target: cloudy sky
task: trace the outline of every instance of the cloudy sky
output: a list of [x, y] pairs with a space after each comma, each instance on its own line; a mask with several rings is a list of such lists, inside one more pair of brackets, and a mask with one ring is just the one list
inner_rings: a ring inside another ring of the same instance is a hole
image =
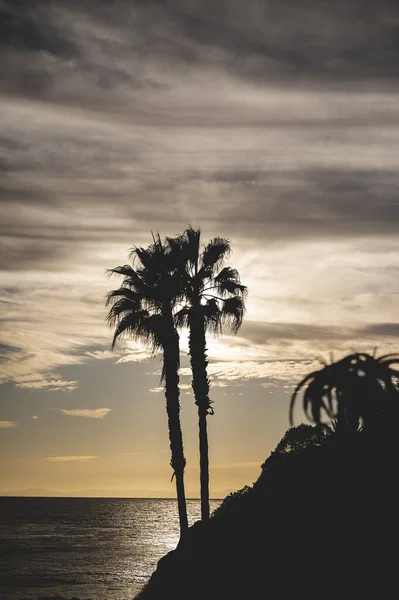
[[[129, 340], [110, 353], [111, 333], [105, 323], [104, 296], [112, 285], [104, 270], [126, 262], [130, 247], [150, 244], [152, 230], [167, 236], [182, 232], [189, 223], [202, 227], [204, 242], [216, 234], [230, 238], [234, 252], [230, 260], [249, 289], [247, 320], [238, 335], [208, 340], [215, 415], [209, 419], [213, 496], [219, 496], [253, 481], [259, 473], [259, 466], [287, 428], [290, 391], [301, 376], [318, 365], [317, 357], [341, 356], [346, 350], [399, 350], [399, 170], [399, 7], [396, 0], [367, 3], [360, 0], [125, 0], [31, 0], [0, 0], [0, 181], [1, 315], [0, 492], [33, 489], [104, 495], [172, 495], [164, 398], [159, 383], [160, 360]], [[187, 357], [183, 357], [181, 398], [189, 496], [198, 495], [196, 414], [191, 391]]]

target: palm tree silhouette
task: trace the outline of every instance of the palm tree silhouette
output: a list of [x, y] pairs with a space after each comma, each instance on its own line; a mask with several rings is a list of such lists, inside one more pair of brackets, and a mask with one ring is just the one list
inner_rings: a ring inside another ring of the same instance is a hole
[[357, 431], [361, 425], [365, 431], [376, 427], [385, 426], [399, 411], [399, 396], [396, 383], [399, 376], [399, 371], [393, 369], [392, 365], [399, 362], [399, 355], [389, 354], [377, 358], [367, 353], [353, 353], [336, 362], [325, 364], [323, 368], [308, 375], [297, 385], [291, 398], [290, 413], [290, 422], [293, 423], [293, 408], [299, 392], [304, 388], [303, 399], [303, 409], [308, 418], [320, 424], [322, 411], [334, 421], [334, 430], [339, 431]]
[[212, 402], [209, 397], [209, 380], [207, 374], [207, 364], [206, 332], [220, 333], [224, 325], [229, 325], [235, 334], [240, 328], [245, 310], [245, 297], [248, 289], [241, 284], [238, 272], [230, 267], [222, 267], [231, 250], [229, 239], [214, 237], [207, 245], [201, 245], [200, 230], [190, 226], [183, 234], [174, 238], [168, 238], [169, 245], [181, 278], [182, 292], [186, 300], [175, 316], [177, 326], [189, 326], [189, 354], [193, 378], [192, 385], [196, 404], [198, 408], [199, 430], [201, 506], [201, 520], [206, 521], [209, 517], [209, 461], [207, 423], [207, 414], [213, 414]]
[[163, 364], [161, 380], [165, 382], [165, 393], [171, 455], [171, 466], [175, 475], [181, 536], [185, 533], [188, 527], [184, 481], [185, 460], [180, 419], [179, 382], [178, 370], [180, 365], [179, 344], [179, 336], [174, 325], [173, 314], [174, 304], [180, 293], [180, 283], [171, 266], [171, 254], [158, 235], [148, 248], [134, 248], [129, 256], [133, 261], [133, 266], [125, 265], [108, 270], [108, 273], [125, 277], [121, 287], [108, 293], [106, 305], [112, 305], [107, 318], [110, 325], [115, 328], [112, 345], [113, 349], [118, 338], [127, 333], [135, 339], [145, 342], [154, 352], [163, 350]]

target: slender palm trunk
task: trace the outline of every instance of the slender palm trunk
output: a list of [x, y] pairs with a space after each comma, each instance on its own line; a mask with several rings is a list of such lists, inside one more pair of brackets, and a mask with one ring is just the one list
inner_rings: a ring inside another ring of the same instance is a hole
[[190, 360], [193, 376], [192, 386], [194, 391], [195, 401], [198, 407], [199, 427], [200, 476], [201, 514], [202, 521], [207, 521], [210, 515], [209, 496], [209, 459], [207, 425], [207, 417], [211, 403], [209, 397], [209, 381], [207, 375], [207, 364], [205, 327], [203, 318], [199, 308], [198, 312], [193, 306], [192, 312], [189, 317], [189, 342]]
[[188, 524], [186, 502], [184, 484], [184, 472], [186, 461], [184, 454], [182, 433], [180, 419], [179, 388], [179, 377], [178, 373], [179, 361], [179, 337], [174, 328], [164, 345], [164, 371], [165, 385], [166, 407], [168, 419], [168, 423], [171, 457], [171, 465], [175, 476], [180, 527], [181, 538], [188, 529]]
[[207, 412], [200, 409], [198, 409], [199, 421], [199, 438], [200, 460], [200, 483], [201, 493], [200, 491], [201, 499], [201, 517], [202, 521], [208, 520], [210, 515], [209, 492], [209, 453], [208, 446], [207, 423]]

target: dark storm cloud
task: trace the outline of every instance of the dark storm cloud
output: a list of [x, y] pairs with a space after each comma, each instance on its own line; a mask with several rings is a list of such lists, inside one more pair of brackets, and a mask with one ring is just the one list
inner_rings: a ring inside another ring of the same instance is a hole
[[[251, 343], [267, 355], [303, 357], [317, 348], [341, 347], [353, 340], [392, 338], [397, 334], [394, 260], [399, 222], [397, 151], [398, 143], [399, 5], [397, 0], [369, 3], [363, 0], [130, 0], [0, 0], [0, 242], [2, 281], [7, 290], [0, 298], [9, 315], [2, 323], [2, 344], [12, 347], [18, 337], [18, 350], [0, 347], [0, 356], [18, 353], [22, 360], [10, 362], [5, 377], [28, 387], [47, 387], [55, 383], [47, 374], [60, 365], [86, 361], [83, 349], [109, 343], [109, 331], [100, 330], [104, 319], [105, 269], [125, 260], [128, 247], [149, 243], [151, 230], [164, 235], [178, 234], [190, 223], [201, 226], [206, 235], [224, 235], [232, 240], [239, 270], [250, 288], [251, 318], [262, 322], [246, 322], [236, 339], [239, 352], [251, 357]], [[328, 327], [323, 320], [330, 309], [337, 314], [337, 327]], [[284, 323], [262, 323], [269, 302], [266, 319], [277, 317]], [[383, 324], [379, 324], [375, 306], [383, 306]]]
[[399, 338], [399, 323], [378, 323], [372, 324], [366, 327], [347, 327], [321, 326], [309, 324], [291, 323], [284, 323], [245, 321], [237, 336], [250, 344], [255, 344], [261, 346], [274, 345], [279, 342], [290, 344], [297, 342], [323, 343], [326, 342], [332, 344], [339, 342], [351, 341], [355, 342], [361, 340], [376, 339], [380, 338], [380, 341], [387, 337], [392, 338]]
[[[0, 241], [1, 267], [1, 271], [24, 271], [37, 268], [40, 264], [40, 269], [45, 269], [53, 270], [59, 265], [63, 264], [71, 254], [71, 250], [70, 246], [59, 241], [59, 238], [50, 240], [46, 240], [43, 235], [38, 236], [36, 240], [27, 239], [25, 234], [17, 235], [14, 234], [9, 242], [4, 236]], [[56, 237], [53, 231], [53, 237]], [[3, 235], [0, 230], [0, 235]]]
[[269, 323], [245, 321], [238, 334], [239, 337], [244, 339], [251, 343], [262, 345], [272, 342], [288, 340], [292, 341], [295, 340], [303, 341], [310, 340], [314, 341], [327, 340], [341, 340], [346, 338], [350, 339], [351, 335], [353, 335], [353, 331], [349, 332], [337, 327], [309, 325], [294, 323]]
[[265, 173], [253, 172], [238, 172], [214, 174], [214, 178], [228, 184], [226, 194], [232, 196], [231, 191], [240, 187], [245, 201], [238, 199], [230, 203], [226, 202], [220, 217], [221, 221], [230, 223], [233, 228], [234, 224], [253, 223], [255, 235], [262, 228], [266, 234], [282, 240], [311, 237], [324, 237], [331, 238], [351, 235], [355, 236], [364, 235], [376, 236], [390, 234], [396, 237], [399, 231], [399, 203], [398, 199], [399, 175], [392, 170], [374, 169], [368, 170], [321, 168], [302, 172]]
[[222, 68], [231, 73], [260, 82], [292, 84], [292, 77], [309, 85], [331, 82], [353, 84], [363, 81], [385, 81], [396, 85], [399, 72], [399, 8], [396, 0], [384, 0], [373, 4], [358, 0], [310, 0], [298, 3], [291, 0], [250, 1], [232, 0], [219, 0], [207, 3], [200, 0], [153, 0], [133, 2], [118, 0], [111, 2], [88, 0], [84, 2], [53, 0], [26, 3], [4, 0], [0, 6], [0, 38], [3, 48], [1, 74], [3, 90], [9, 93], [61, 102], [88, 104], [113, 111], [124, 102], [124, 97], [110, 94], [117, 89], [121, 92], [138, 88], [163, 89], [169, 85], [146, 67], [177, 69], [176, 76], [185, 77], [188, 68]]
[[399, 323], [380, 323], [371, 325], [360, 330], [366, 335], [377, 336], [390, 337], [394, 337], [399, 338]]
[[[85, 167], [69, 165], [67, 156], [64, 164], [56, 165], [51, 172], [48, 166], [37, 182], [23, 184], [6, 177], [0, 187], [0, 209], [4, 214], [0, 227], [5, 268], [22, 268], [35, 263], [51, 269], [55, 261], [67, 261], [82, 248], [72, 244], [78, 240], [80, 244], [113, 242], [116, 234], [127, 245], [132, 244], [132, 233], [137, 227], [145, 230], [160, 229], [161, 234], [177, 233], [181, 218], [188, 222], [194, 218], [209, 230], [225, 230], [236, 239], [250, 235], [264, 244], [289, 244], [295, 241], [308, 239], [329, 240], [352, 237], [397, 237], [399, 230], [399, 204], [397, 195], [399, 176], [391, 171], [375, 170], [366, 171], [326, 169], [299, 174], [295, 171], [281, 172], [224, 171], [210, 175], [192, 172], [165, 176], [154, 172], [135, 173], [131, 186], [128, 180], [121, 189], [115, 188], [119, 173], [101, 159], [86, 160]], [[49, 211], [49, 223], [43, 222], [43, 210]], [[119, 218], [118, 223], [105, 216], [113, 213]], [[86, 218], [79, 217], [83, 200]], [[209, 207], [215, 197], [219, 198], [210, 212]], [[57, 177], [46, 184], [45, 176]], [[73, 182], [75, 177], [82, 177], [76, 187]], [[101, 219], [101, 210], [110, 211]], [[39, 166], [36, 173], [42, 173]]]
[[[7, 111], [0, 141], [0, 207], [4, 257], [9, 270], [33, 263], [48, 268], [71, 259], [81, 247], [76, 244], [108, 243], [117, 238], [128, 245], [137, 229], [161, 229], [170, 234], [181, 229], [181, 223], [194, 222], [232, 236], [252, 237], [266, 243], [347, 236], [397, 236], [399, 220], [397, 167], [361, 166], [334, 166], [340, 152], [362, 160], [361, 151], [386, 143], [377, 136], [355, 142], [344, 135], [348, 126], [396, 122], [398, 108], [392, 91], [381, 98], [354, 96], [354, 88], [362, 89], [363, 82], [396, 85], [399, 66], [398, 2], [385, 0], [373, 5], [359, 1], [259, 1], [220, 0], [207, 3], [199, 0], [127, 1], [31, 1], [0, 0], [0, 72], [3, 94], [0, 99]], [[300, 80], [322, 92], [309, 104], [307, 97], [280, 109], [283, 98], [295, 97]], [[334, 101], [320, 84], [341, 82], [348, 93]], [[286, 129], [263, 141], [256, 138], [256, 131], [268, 133], [283, 122]], [[256, 125], [243, 145], [238, 130], [249, 123]], [[268, 104], [276, 84], [284, 84], [286, 91]], [[251, 102], [260, 89], [263, 94], [254, 106]], [[196, 146], [209, 138], [202, 150]], [[328, 154], [329, 143], [337, 152]], [[288, 166], [283, 161], [292, 152]]]
[[45, 51], [54, 54], [69, 56], [73, 55], [73, 46], [66, 41], [65, 37], [61, 36], [59, 30], [51, 20], [49, 11], [55, 3], [47, 0], [32, 0], [28, 3], [24, 0], [3, 0], [0, 4], [0, 35], [1, 45], [7, 48], [14, 47], [26, 51]]
[[358, 79], [376, 76], [388, 78], [398, 73], [399, 38], [398, 29], [399, 8], [396, 0], [386, 0], [376, 3], [366, 3], [361, 0], [312, 0], [301, 2], [290, 0], [259, 1], [255, 0], [243, 3], [239, 0], [220, 0], [210, 5], [199, 0], [157, 2], [166, 8], [166, 12], [184, 36], [201, 44], [220, 48], [236, 58], [235, 67], [250, 76], [262, 77], [291, 75], [296, 74], [327, 77], [354, 77]]

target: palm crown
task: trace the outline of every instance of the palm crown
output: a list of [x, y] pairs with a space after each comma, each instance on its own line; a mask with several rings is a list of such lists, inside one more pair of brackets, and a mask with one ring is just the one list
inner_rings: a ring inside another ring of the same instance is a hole
[[248, 289], [241, 283], [238, 271], [227, 266], [222, 266], [231, 253], [231, 248], [229, 240], [218, 237], [213, 238], [208, 244], [201, 246], [200, 239], [200, 230], [189, 227], [182, 235], [168, 239], [172, 254], [176, 257], [175, 262], [177, 267], [181, 274], [180, 286], [187, 303], [176, 313], [176, 319], [179, 325], [187, 325], [190, 312], [192, 308], [199, 310], [205, 320], [206, 328], [216, 333], [221, 331], [223, 325], [229, 325], [235, 333], [241, 326], [245, 310], [245, 299]]
[[107, 318], [110, 325], [115, 328], [112, 345], [113, 348], [118, 338], [124, 334], [128, 334], [134, 339], [146, 342], [155, 351], [162, 348], [167, 334], [164, 313], [165, 309], [172, 310], [175, 302], [181, 293], [180, 285], [177, 276], [172, 273], [170, 253], [158, 235], [153, 244], [146, 249], [137, 247], [132, 250], [129, 256], [133, 261], [134, 267], [128, 264], [107, 270], [110, 275], [118, 275], [124, 277], [121, 287], [108, 293], [106, 305], [112, 305]]

